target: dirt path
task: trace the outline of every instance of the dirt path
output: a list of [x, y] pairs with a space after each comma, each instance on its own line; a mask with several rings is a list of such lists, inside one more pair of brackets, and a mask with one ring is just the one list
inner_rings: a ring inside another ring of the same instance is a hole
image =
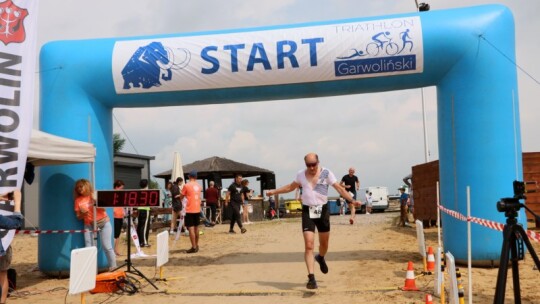
[[[433, 291], [433, 276], [420, 276], [415, 280], [420, 292], [404, 292], [397, 289], [404, 285], [407, 262], [413, 260], [417, 274], [422, 268], [422, 260], [418, 250], [415, 229], [394, 227], [393, 223], [398, 214], [397, 212], [366, 215], [357, 215], [357, 222], [352, 226], [348, 224], [348, 217], [331, 216], [332, 230], [327, 260], [330, 270], [325, 276], [317, 268], [315, 274], [320, 288], [315, 293], [305, 288], [307, 273], [303, 259], [303, 243], [299, 218], [260, 222], [246, 226], [249, 231], [245, 234], [228, 235], [228, 225], [220, 225], [213, 228], [206, 228], [200, 239], [200, 252], [189, 255], [184, 252], [190, 247], [188, 238], [183, 236], [178, 243], [170, 243], [170, 260], [163, 270], [163, 275], [168, 281], [154, 282], [159, 288], [158, 292], [141, 279], [141, 291], [132, 296], [100, 294], [86, 296], [87, 303], [124, 303], [137, 304], [176, 300], [188, 303], [298, 303], [309, 297], [309, 303], [424, 303], [424, 293]], [[67, 303], [80, 303], [80, 295], [67, 295], [69, 279], [50, 279], [35, 270], [37, 262], [37, 238], [29, 236], [17, 236], [14, 242], [14, 258], [13, 265], [18, 271], [18, 289], [9, 302], [14, 303], [60, 303], [67, 299]], [[475, 269], [473, 273], [474, 303], [493, 302], [497, 269]], [[540, 303], [540, 291], [537, 287], [540, 273], [532, 270], [532, 260], [529, 256], [526, 260], [520, 263], [523, 303]], [[133, 260], [134, 265], [148, 277], [154, 279], [160, 276], [154, 260]], [[426, 244], [434, 247], [437, 235], [436, 228], [425, 229]], [[513, 295], [510, 290], [506, 292], [508, 301], [513, 303]], [[153, 245], [146, 253], [151, 254], [156, 250]], [[464, 283], [467, 287], [467, 274], [464, 272]], [[536, 242], [535, 247], [540, 253], [540, 247]], [[155, 233], [151, 239], [155, 245]]]

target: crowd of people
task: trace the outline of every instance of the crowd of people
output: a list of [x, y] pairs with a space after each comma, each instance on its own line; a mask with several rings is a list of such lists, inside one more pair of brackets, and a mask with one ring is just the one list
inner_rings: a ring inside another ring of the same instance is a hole
[[[179, 228], [189, 236], [191, 247], [185, 252], [189, 254], [199, 252], [199, 228], [202, 218], [206, 227], [213, 227], [216, 223], [221, 196], [220, 191], [216, 186], [214, 181], [209, 181], [209, 187], [203, 193], [202, 186], [198, 183], [196, 170], [188, 173], [189, 180], [185, 184], [182, 177], [178, 177], [174, 182], [167, 185], [165, 200], [170, 202], [171, 211], [170, 218], [170, 234], [175, 235]], [[75, 182], [74, 191], [74, 209], [76, 217], [83, 222], [85, 246], [94, 246], [98, 236], [93, 232], [97, 231], [100, 235], [101, 244], [107, 258], [109, 270], [117, 268], [116, 257], [122, 256], [120, 246], [120, 236], [124, 230], [128, 230], [126, 218], [128, 213], [124, 207], [113, 207], [114, 232], [105, 208], [97, 207], [94, 189], [89, 180], [81, 179]], [[235, 233], [234, 226], [238, 225], [241, 233], [246, 233], [247, 229], [243, 225], [249, 223], [248, 201], [253, 194], [253, 190], [249, 188], [249, 180], [242, 179], [242, 175], [236, 175], [234, 181], [229, 187], [224, 202], [224, 207], [232, 209], [232, 216], [230, 220], [230, 233]], [[137, 235], [134, 239], [139, 247], [151, 247], [149, 240], [149, 235], [151, 224], [150, 207], [137, 207], [132, 210], [131, 214]], [[122, 180], [116, 180], [113, 185], [114, 190], [122, 190], [126, 186]], [[148, 189], [148, 180], [142, 179], [139, 184], [140, 190]], [[97, 224], [97, 230], [94, 229], [94, 218]], [[109, 241], [114, 234], [114, 242]]]

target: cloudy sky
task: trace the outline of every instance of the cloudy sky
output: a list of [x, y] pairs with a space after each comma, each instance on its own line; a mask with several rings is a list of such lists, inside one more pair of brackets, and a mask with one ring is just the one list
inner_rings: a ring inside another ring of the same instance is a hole
[[[127, 139], [123, 152], [155, 156], [151, 165], [152, 175], [170, 169], [174, 151], [180, 151], [184, 164], [212, 156], [224, 157], [275, 171], [278, 186], [290, 183], [297, 171], [303, 167], [303, 156], [310, 151], [318, 152], [322, 163], [340, 177], [352, 166], [356, 167], [362, 186], [388, 186], [391, 193], [395, 193], [412, 166], [425, 162], [421, 89], [347, 96], [230, 104], [157, 108], [115, 109], [114, 131]], [[105, 1], [40, 0], [38, 48], [48, 41], [157, 35], [323, 21], [414, 12], [416, 8], [414, 1], [288, 0], [260, 1], [235, 0], [223, 1], [127, 0]], [[540, 77], [540, 36], [537, 32], [540, 28], [540, 1], [519, 0], [499, 1], [469, 0], [433, 0], [428, 2], [433, 10], [494, 3], [504, 4], [513, 11], [516, 23], [517, 64], [537, 80], [518, 70], [523, 152], [540, 151], [538, 132], [540, 128], [540, 85], [538, 81]], [[435, 88], [424, 88], [429, 159], [438, 160], [438, 154]], [[36, 101], [35, 127], [39, 126], [38, 115], [40, 101]], [[316, 128], [322, 120], [325, 126], [323, 130]], [[258, 183], [251, 184], [258, 192]]]

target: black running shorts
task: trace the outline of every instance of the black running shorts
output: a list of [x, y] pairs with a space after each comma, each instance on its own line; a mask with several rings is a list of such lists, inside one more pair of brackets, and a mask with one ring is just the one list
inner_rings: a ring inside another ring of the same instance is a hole
[[190, 227], [199, 226], [200, 224], [200, 213], [186, 213], [185, 220], [185, 225], [186, 227]]
[[322, 208], [321, 218], [315, 219], [310, 218], [309, 213], [309, 206], [302, 205], [302, 231], [308, 231], [315, 232], [316, 227], [318, 232], [330, 232], [330, 216], [328, 206], [328, 204], [324, 204]]

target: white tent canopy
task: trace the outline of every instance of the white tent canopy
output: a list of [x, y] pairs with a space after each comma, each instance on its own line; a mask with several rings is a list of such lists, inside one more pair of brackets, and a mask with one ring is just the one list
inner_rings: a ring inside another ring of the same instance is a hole
[[55, 165], [82, 163], [94, 163], [96, 154], [96, 150], [93, 144], [65, 138], [46, 133], [38, 130], [32, 130], [28, 153], [27, 162], [31, 162], [34, 166]]

